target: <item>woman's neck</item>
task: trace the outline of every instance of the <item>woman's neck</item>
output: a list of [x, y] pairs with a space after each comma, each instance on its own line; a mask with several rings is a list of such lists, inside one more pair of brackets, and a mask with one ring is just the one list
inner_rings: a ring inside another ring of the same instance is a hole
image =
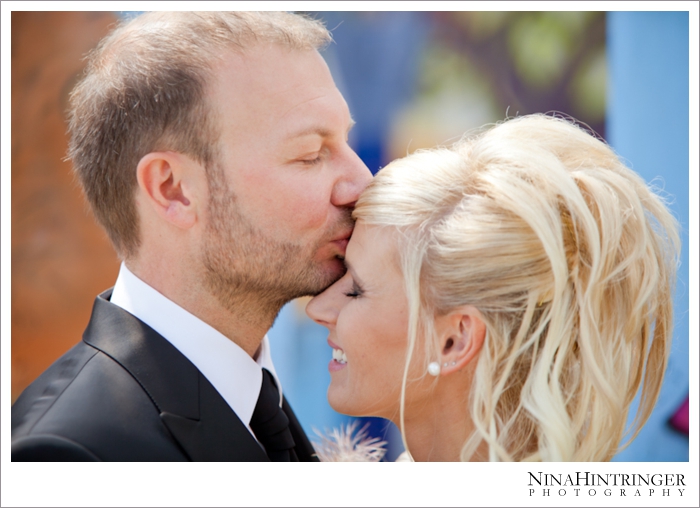
[[[462, 421], [453, 414], [445, 414], [445, 412], [427, 411], [418, 419], [412, 420], [406, 419], [406, 439], [410, 453], [414, 461], [421, 462], [427, 461], [434, 462], [440, 462], [459, 461], [461, 450], [468, 436], [466, 422]], [[466, 416], [466, 408], [462, 408], [462, 409]]]
[[[420, 462], [424, 461], [437, 462], [460, 461], [461, 450], [474, 429], [472, 421], [469, 415], [465, 386], [453, 385], [447, 380], [441, 379], [434, 392], [419, 405], [415, 405], [411, 408], [406, 408], [405, 428], [406, 439], [410, 453], [414, 461]], [[486, 444], [482, 443], [470, 461], [487, 460], [488, 454]]]

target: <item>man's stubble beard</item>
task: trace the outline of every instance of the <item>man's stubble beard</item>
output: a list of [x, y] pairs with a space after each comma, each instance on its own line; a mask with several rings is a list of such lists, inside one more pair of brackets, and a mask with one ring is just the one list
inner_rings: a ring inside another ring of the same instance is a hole
[[202, 253], [206, 287], [222, 306], [234, 314], [255, 309], [255, 315], [241, 316], [251, 322], [271, 322], [286, 303], [298, 297], [317, 295], [337, 280], [344, 274], [344, 269], [325, 266], [313, 259], [319, 249], [353, 224], [350, 209], [345, 210], [343, 216], [313, 245], [302, 245], [273, 238], [255, 226], [239, 207], [234, 193], [229, 190], [222, 173], [209, 177], [210, 198], [208, 211], [209, 217]]

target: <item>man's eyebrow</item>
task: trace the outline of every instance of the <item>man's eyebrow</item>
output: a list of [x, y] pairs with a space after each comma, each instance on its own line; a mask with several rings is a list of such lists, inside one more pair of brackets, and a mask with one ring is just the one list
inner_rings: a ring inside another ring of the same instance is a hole
[[[332, 132], [324, 127], [314, 126], [305, 128], [291, 134], [289, 138], [295, 138], [315, 134], [323, 138], [331, 137]], [[356, 123], [351, 117], [345, 134], [349, 133]]]

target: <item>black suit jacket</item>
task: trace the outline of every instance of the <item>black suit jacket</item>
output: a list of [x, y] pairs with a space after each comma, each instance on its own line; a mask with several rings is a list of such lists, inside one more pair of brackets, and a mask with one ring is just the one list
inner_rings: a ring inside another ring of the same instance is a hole
[[[96, 297], [91, 318], [82, 340], [53, 364], [23, 392], [12, 407], [12, 461], [72, 461], [76, 460], [135, 461], [269, 461], [267, 455], [235, 413], [198, 369], [169, 342], [143, 322], [109, 301], [111, 290]], [[313, 448], [285, 399], [282, 406], [290, 421], [290, 427], [300, 461], [317, 461]]]

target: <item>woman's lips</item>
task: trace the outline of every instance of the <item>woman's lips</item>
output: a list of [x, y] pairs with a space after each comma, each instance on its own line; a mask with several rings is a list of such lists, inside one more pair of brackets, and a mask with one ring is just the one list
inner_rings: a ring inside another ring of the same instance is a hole
[[345, 368], [346, 368], [347, 364], [345, 363], [341, 363], [333, 359], [329, 362], [328, 367], [328, 369], [331, 373], [339, 371]]
[[347, 358], [344, 351], [338, 346], [332, 342], [333, 341], [328, 340], [328, 344], [333, 350], [333, 357], [329, 363], [328, 367], [330, 372], [336, 372], [346, 367], [347, 363]]

